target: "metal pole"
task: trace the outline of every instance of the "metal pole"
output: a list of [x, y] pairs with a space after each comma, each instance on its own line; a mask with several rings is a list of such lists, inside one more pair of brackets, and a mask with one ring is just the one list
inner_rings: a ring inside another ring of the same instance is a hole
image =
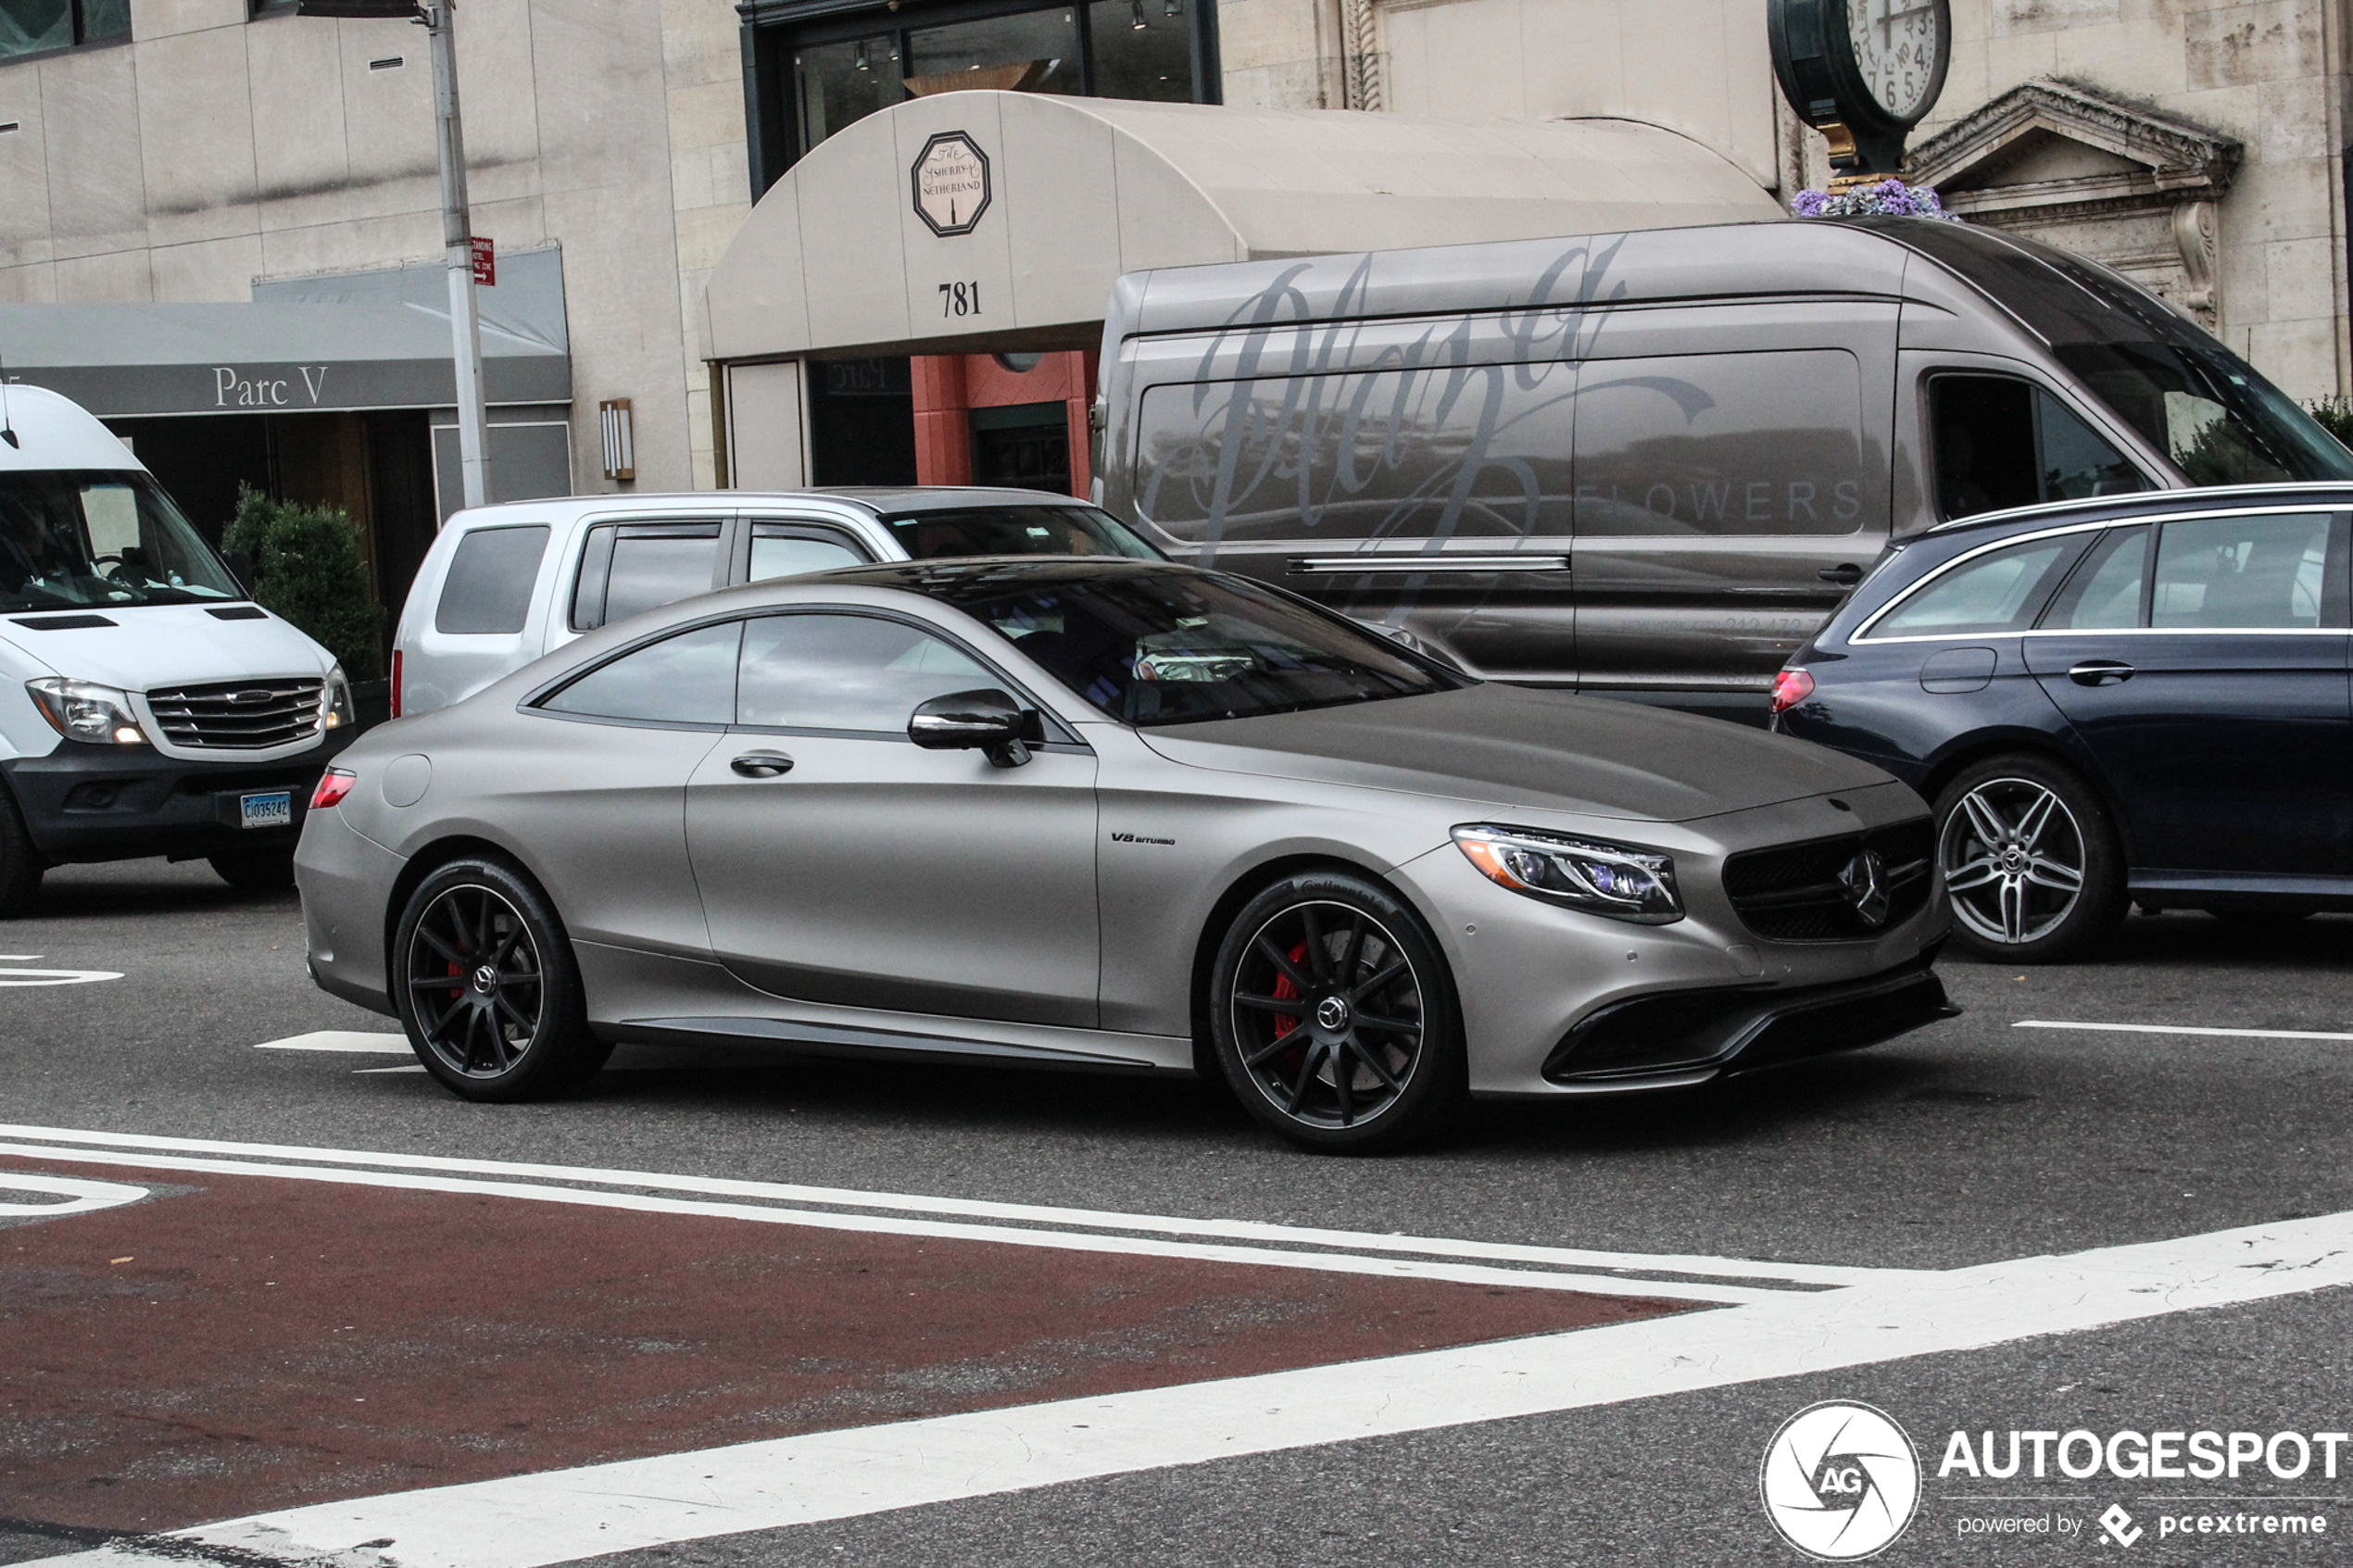
[[483, 506], [487, 500], [489, 466], [483, 387], [479, 314], [474, 292], [470, 214], [454, 43], [454, 0], [437, 0], [424, 8], [430, 38], [439, 132], [438, 142], [445, 222], [445, 242], [450, 296], [463, 503], [468, 508]]

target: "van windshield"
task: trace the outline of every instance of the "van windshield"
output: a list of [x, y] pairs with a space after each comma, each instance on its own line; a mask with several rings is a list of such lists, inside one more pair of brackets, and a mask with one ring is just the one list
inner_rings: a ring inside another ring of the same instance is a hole
[[2174, 461], [2196, 485], [2210, 485], [2353, 479], [2353, 454], [2251, 368], [2222, 348], [2153, 342], [2056, 344], [2053, 352], [2104, 403]]
[[228, 570], [147, 474], [135, 470], [30, 470], [0, 473], [0, 611], [225, 601], [247, 596]]
[[2062, 366], [2200, 485], [2353, 479], [2353, 455], [2249, 365], [2164, 301], [2120, 274], [2077, 256], [2017, 235], [1966, 225], [1913, 219], [1841, 220], [1881, 233], [1944, 264], [1991, 297], [2046, 343]]

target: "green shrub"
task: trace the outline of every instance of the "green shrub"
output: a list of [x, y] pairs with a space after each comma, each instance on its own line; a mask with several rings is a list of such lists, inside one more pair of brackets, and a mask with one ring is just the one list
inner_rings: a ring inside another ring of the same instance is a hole
[[236, 514], [224, 533], [224, 547], [245, 552], [251, 559], [256, 601], [306, 633], [332, 652], [353, 681], [373, 680], [383, 673], [382, 639], [384, 612], [372, 599], [359, 530], [342, 508], [275, 501], [249, 486], [241, 486]]
[[2329, 396], [2309, 403], [2308, 408], [2317, 421], [2342, 444], [2353, 449], [2353, 402], [2342, 396]]

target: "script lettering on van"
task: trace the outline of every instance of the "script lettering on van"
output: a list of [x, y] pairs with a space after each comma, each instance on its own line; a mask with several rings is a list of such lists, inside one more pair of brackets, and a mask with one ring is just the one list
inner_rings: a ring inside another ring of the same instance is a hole
[[1624, 534], [1766, 535], [1847, 533], [1862, 526], [1869, 491], [1863, 465], [1859, 366], [1844, 349], [1628, 357], [1613, 353], [1610, 267], [1622, 243], [1569, 248], [1536, 282], [1527, 305], [1501, 311], [1416, 321], [1365, 311], [1374, 258], [1367, 257], [1320, 316], [1358, 319], [1308, 321], [1293, 268], [1235, 313], [1203, 355], [1194, 383], [1149, 387], [1141, 405], [1138, 505], [1143, 517], [1214, 557], [1219, 544], [1261, 539], [1410, 543], [1441, 553], [1448, 541]]
[[279, 374], [280, 367], [254, 372], [229, 366], [213, 366], [217, 408], [261, 408], [318, 406], [325, 390], [329, 365], [292, 366], [295, 375]]

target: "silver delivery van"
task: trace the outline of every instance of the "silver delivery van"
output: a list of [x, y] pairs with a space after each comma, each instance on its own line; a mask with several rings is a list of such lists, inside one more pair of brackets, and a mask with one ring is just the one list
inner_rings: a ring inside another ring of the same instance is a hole
[[1887, 545], [1950, 519], [1997, 508], [2159, 488], [2353, 477], [2353, 456], [2239, 358], [2152, 294], [2097, 264], [1996, 232], [1927, 220], [1876, 219], [1711, 227], [1202, 266], [1126, 275], [1115, 284], [1106, 321], [1097, 415], [1096, 500], [1176, 558], [1262, 578], [1421, 642], [1478, 674], [1762, 716], [1774, 676]]

